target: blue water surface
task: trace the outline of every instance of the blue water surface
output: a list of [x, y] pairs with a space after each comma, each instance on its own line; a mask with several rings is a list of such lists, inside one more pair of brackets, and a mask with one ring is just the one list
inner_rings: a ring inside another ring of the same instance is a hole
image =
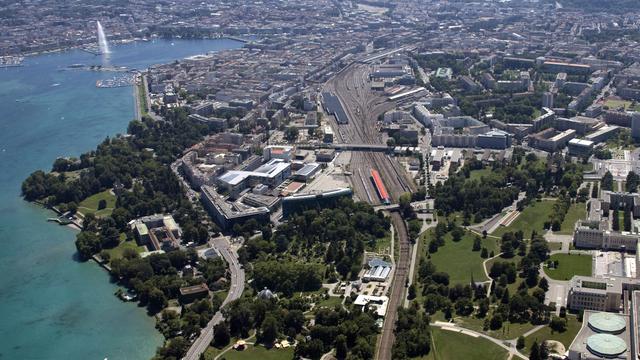
[[[22, 200], [20, 196], [20, 184], [24, 178], [37, 169], [48, 170], [57, 156], [75, 156], [92, 149], [106, 137], [125, 132], [128, 122], [134, 117], [134, 101], [132, 87], [101, 89], [95, 87], [96, 80], [114, 77], [113, 73], [78, 70], [64, 70], [71, 64], [102, 64], [103, 58], [78, 50], [28, 57], [21, 68], [0, 68], [0, 359], [149, 359], [164, 339], [154, 328], [154, 319], [147, 316], [145, 310], [132, 303], [122, 303], [113, 294], [117, 287], [109, 281], [108, 274], [92, 262], [81, 263], [75, 260], [74, 230], [45, 221], [53, 213]], [[142, 69], [154, 64], [163, 63], [206, 52], [241, 47], [241, 42], [222, 40], [185, 40], [140, 42], [113, 46], [109, 61], [112, 65]]]

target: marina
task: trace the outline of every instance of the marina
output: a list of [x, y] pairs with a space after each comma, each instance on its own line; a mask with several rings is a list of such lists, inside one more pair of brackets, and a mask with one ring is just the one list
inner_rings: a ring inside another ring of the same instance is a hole
[[135, 76], [131, 75], [129, 76], [125, 76], [115, 77], [107, 79], [97, 80], [96, 83], [96, 87], [101, 88], [108, 88], [125, 87], [133, 85], [135, 81]]
[[0, 56], [0, 68], [5, 67], [18, 67], [23, 66], [24, 57], [20, 56]]

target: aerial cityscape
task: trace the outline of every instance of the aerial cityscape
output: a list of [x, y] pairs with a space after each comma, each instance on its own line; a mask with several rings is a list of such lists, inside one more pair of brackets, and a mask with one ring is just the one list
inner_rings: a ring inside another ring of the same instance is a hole
[[20, 0], [0, 4], [0, 185], [0, 233], [4, 250], [0, 253], [0, 359], [135, 359], [178, 360], [299, 359], [542, 360], [640, 359], [640, 3], [636, 0], [329, 0], [66, 2], [55, 0]]

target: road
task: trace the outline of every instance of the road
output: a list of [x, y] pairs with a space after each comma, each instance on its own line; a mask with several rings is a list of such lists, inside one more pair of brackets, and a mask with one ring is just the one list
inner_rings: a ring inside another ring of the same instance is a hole
[[[231, 276], [231, 284], [228, 295], [223, 302], [221, 308], [230, 302], [240, 298], [244, 290], [245, 278], [244, 270], [238, 260], [237, 253], [230, 245], [226, 237], [222, 237], [211, 240], [211, 244], [217, 249], [228, 264]], [[199, 337], [194, 341], [187, 353], [183, 359], [188, 360], [198, 360], [201, 354], [207, 349], [213, 338], [213, 327], [224, 320], [224, 318], [220, 309], [213, 317], [201, 332]]]
[[395, 212], [390, 215], [397, 235], [396, 239], [399, 243], [399, 249], [398, 260], [394, 272], [387, 310], [383, 325], [382, 332], [377, 348], [376, 358], [379, 360], [390, 360], [392, 357], [392, 348], [395, 338], [394, 332], [397, 315], [398, 307], [402, 306], [406, 295], [406, 289], [405, 284], [407, 280], [411, 259], [411, 244], [408, 237], [406, 225], [399, 213]]

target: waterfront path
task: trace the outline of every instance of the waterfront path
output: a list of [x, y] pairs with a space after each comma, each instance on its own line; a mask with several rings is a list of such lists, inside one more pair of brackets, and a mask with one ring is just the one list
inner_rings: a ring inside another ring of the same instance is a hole
[[[244, 290], [245, 278], [244, 270], [238, 260], [237, 253], [229, 243], [227, 237], [221, 237], [211, 240], [212, 245], [216, 248], [228, 264], [231, 275], [231, 285], [227, 296], [221, 305], [221, 309], [227, 304], [239, 298], [242, 294]], [[183, 359], [188, 360], [198, 360], [201, 354], [205, 352], [213, 338], [213, 330], [214, 326], [225, 320], [220, 309], [209, 322], [205, 328], [201, 331], [200, 335], [194, 342]]]

